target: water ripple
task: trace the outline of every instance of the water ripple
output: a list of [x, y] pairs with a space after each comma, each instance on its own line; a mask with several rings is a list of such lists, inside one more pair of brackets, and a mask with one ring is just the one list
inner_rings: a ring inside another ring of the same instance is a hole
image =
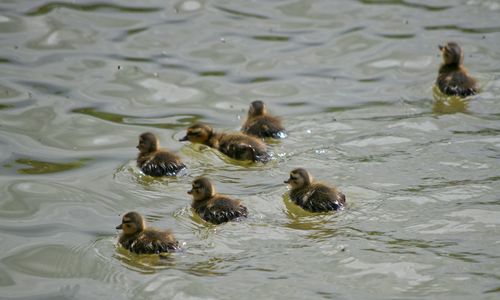
[[63, 8], [82, 11], [112, 11], [126, 13], [148, 13], [160, 11], [164, 8], [156, 7], [125, 6], [115, 4], [101, 3], [79, 4], [74, 3], [60, 2], [50, 2], [37, 7], [32, 8], [24, 14], [28, 16], [37, 16], [44, 15], [48, 14], [54, 10]]

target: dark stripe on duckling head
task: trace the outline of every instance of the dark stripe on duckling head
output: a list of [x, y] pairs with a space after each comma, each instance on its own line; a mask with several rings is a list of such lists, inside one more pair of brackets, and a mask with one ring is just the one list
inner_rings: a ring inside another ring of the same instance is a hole
[[303, 179], [305, 185], [307, 185], [311, 184], [313, 180], [312, 176], [306, 169], [302, 168], [297, 168], [293, 170], [292, 170], [290, 175], [294, 177], [296, 180]]
[[119, 224], [120, 228], [116, 228], [119, 229], [123, 229], [123, 225], [126, 224], [134, 224], [136, 227], [136, 231], [138, 232], [144, 230], [146, 227], [145, 222], [141, 214], [140, 214], [136, 212], [128, 212], [123, 216], [122, 220], [122, 224]]
[[210, 139], [213, 134], [213, 130], [210, 126], [203, 124], [198, 124], [200, 123], [190, 126], [187, 130], [187, 135], [178, 141], [186, 141], [188, 140], [195, 143], [203, 143]]
[[461, 48], [457, 43], [453, 42], [449, 42], [444, 45], [440, 45], [439, 48], [441, 52], [443, 57], [444, 63], [448, 65], [451, 64], [455, 64], [459, 65], [463, 63], [463, 52]]
[[287, 184], [288, 184], [297, 179], [296, 175], [295, 175], [291, 173], [290, 174], [288, 179], [283, 182]]
[[139, 136], [139, 143], [136, 148], [142, 153], [150, 153], [158, 150], [159, 148], [159, 141], [157, 137], [152, 133], [151, 132], [147, 132], [142, 134]]
[[195, 179], [192, 184], [192, 190], [188, 191], [188, 193], [193, 195], [194, 200], [199, 200], [209, 198], [215, 195], [215, 188], [213, 184], [208, 178], [204, 177], [200, 177], [196, 179]]
[[118, 229], [122, 229], [124, 224], [127, 224], [132, 222], [128, 216], [127, 218], [126, 214], [122, 219], [122, 223], [115, 228]]
[[248, 114], [249, 117], [253, 117], [263, 115], [267, 113], [267, 110], [266, 105], [263, 101], [259, 100], [257, 100], [252, 102], [249, 109]]

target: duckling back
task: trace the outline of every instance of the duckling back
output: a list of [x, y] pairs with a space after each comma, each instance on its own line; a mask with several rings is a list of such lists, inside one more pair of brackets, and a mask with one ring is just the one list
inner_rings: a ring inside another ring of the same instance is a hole
[[224, 196], [216, 195], [207, 201], [200, 203], [194, 203], [193, 207], [200, 217], [206, 221], [215, 224], [219, 224], [227, 222], [243, 217], [247, 217], [248, 213], [247, 209], [239, 200], [235, 200]]
[[180, 250], [178, 242], [173, 236], [169, 230], [165, 231], [161, 231], [154, 229], [146, 229], [141, 232], [135, 235], [130, 236], [123, 234], [120, 237], [119, 242], [123, 247], [132, 252], [138, 254], [157, 254], [167, 252], [174, 252]]
[[440, 68], [436, 83], [439, 88], [444, 94], [452, 96], [454, 95], [464, 97], [476, 94], [478, 92], [476, 80], [470, 76], [464, 68], [459, 66], [454, 66], [444, 65]]
[[345, 205], [345, 195], [334, 188], [318, 183], [301, 188], [293, 189], [290, 192], [290, 197], [293, 202], [309, 212], [319, 212], [334, 211], [343, 209]]
[[218, 144], [218, 150], [221, 152], [234, 159], [241, 160], [246, 160], [266, 162], [271, 158], [267, 152], [266, 146], [263, 142], [259, 140], [254, 137], [243, 134], [234, 133], [236, 134], [222, 134]]
[[176, 155], [166, 151], [157, 151], [150, 155], [144, 156], [139, 155], [137, 162], [138, 166], [146, 175], [155, 176], [175, 176], [187, 167], [181, 162], [180, 158]]
[[281, 119], [273, 116], [265, 115], [248, 118], [242, 127], [241, 131], [246, 134], [256, 136], [262, 138], [273, 138], [277, 139], [286, 137], [287, 133], [285, 129], [281, 123]]

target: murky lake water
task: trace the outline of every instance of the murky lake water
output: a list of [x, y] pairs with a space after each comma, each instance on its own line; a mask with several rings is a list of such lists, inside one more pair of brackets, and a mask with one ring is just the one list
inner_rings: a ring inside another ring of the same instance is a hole
[[[15, 1], [0, 2], [0, 299], [470, 299], [499, 299], [500, 293], [500, 3], [495, 0], [402, 1], [298, 0], [250, 1]], [[282, 116], [291, 136], [270, 146], [276, 159], [265, 165], [234, 164], [211, 150], [177, 142], [188, 125], [200, 120], [222, 130], [239, 130], [250, 101], [264, 99], [273, 114]], [[131, 255], [116, 246], [118, 225], [122, 214], [131, 210], [142, 212], [152, 226], [172, 229], [186, 250], [163, 259]], [[347, 196], [349, 209], [341, 213], [309, 214], [291, 204], [285, 195], [288, 172], [299, 165], [308, 168], [317, 179], [337, 185]], [[194, 177], [204, 174], [214, 179], [220, 192], [242, 199], [249, 209], [250, 217], [241, 222], [211, 227], [192, 214], [187, 192]], [[465, 50], [465, 65], [480, 82], [482, 93], [467, 100], [435, 100], [432, 87], [440, 61], [437, 44], [455, 39]], [[158, 134], [164, 147], [180, 152], [189, 169], [185, 177], [156, 180], [140, 174], [135, 166], [137, 136], [147, 130]]]

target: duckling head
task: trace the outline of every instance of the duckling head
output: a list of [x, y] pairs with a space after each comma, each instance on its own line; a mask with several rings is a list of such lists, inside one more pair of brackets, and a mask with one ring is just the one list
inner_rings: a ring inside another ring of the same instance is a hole
[[136, 148], [140, 151], [141, 154], [147, 154], [158, 150], [159, 148], [159, 141], [157, 137], [152, 133], [151, 132], [147, 132], [142, 134], [139, 136], [139, 143]]
[[457, 43], [453, 42], [449, 42], [444, 45], [440, 45], [438, 46], [442, 56], [444, 64], [447, 65], [458, 65], [462, 64], [463, 60], [463, 52], [461, 48]]
[[144, 230], [146, 226], [143, 218], [142, 215], [136, 212], [129, 212], [124, 215], [122, 219], [122, 223], [115, 228], [123, 230], [124, 234], [127, 235], [133, 235], [140, 232]]
[[194, 124], [187, 129], [187, 135], [182, 138], [178, 141], [188, 141], [188, 140], [193, 143], [204, 143], [208, 140], [209, 140], [213, 133], [213, 129], [209, 125], [201, 124]]
[[298, 168], [291, 171], [289, 179], [283, 182], [288, 184], [293, 188], [291, 189], [297, 188], [301, 188], [311, 184], [313, 179], [311, 175], [308, 171], [303, 168]]
[[192, 195], [194, 201], [200, 201], [211, 197], [215, 195], [215, 188], [211, 181], [208, 178], [204, 177], [200, 177], [195, 179], [192, 183], [192, 189], [188, 191], [188, 194]]
[[264, 115], [267, 113], [267, 107], [265, 103], [264, 102], [260, 100], [256, 100], [251, 103], [250, 106], [248, 113], [248, 117], [254, 117]]

